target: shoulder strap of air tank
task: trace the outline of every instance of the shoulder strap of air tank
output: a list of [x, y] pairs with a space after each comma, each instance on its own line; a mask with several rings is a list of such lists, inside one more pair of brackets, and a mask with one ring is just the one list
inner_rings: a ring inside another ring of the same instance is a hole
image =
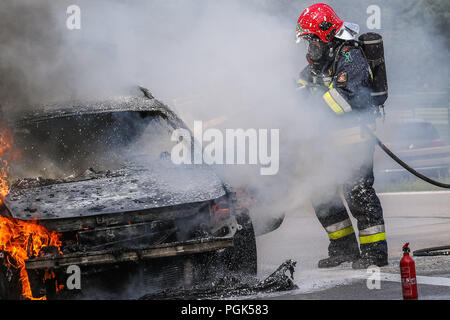
[[372, 66], [370, 62], [371, 62], [367, 57], [363, 49], [362, 43], [360, 41], [356, 40], [353, 41], [358, 44], [357, 45], [357, 46], [360, 51], [365, 59], [368, 63], [370, 68], [372, 68]]
[[340, 56], [339, 54], [342, 48], [345, 44], [345, 42], [344, 41], [341, 45], [340, 44], [336, 50], [335, 57], [332, 66], [331, 71], [332, 69], [332, 75], [330, 76], [334, 77], [336, 71], [336, 67]]

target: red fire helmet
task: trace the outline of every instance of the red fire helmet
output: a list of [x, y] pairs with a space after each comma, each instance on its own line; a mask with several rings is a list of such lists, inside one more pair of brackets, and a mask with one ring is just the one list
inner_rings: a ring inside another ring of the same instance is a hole
[[298, 20], [296, 35], [298, 43], [301, 37], [309, 34], [313, 34], [319, 37], [324, 42], [330, 42], [339, 30], [340, 30], [344, 23], [344, 21], [340, 19], [334, 11], [329, 5], [321, 3], [315, 4], [308, 7], [303, 11]]

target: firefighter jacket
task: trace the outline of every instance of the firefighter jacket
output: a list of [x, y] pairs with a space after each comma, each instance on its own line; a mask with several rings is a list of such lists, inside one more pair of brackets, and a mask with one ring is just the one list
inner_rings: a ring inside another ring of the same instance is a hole
[[355, 42], [344, 42], [336, 51], [333, 61], [320, 72], [316, 71], [309, 65], [301, 71], [297, 83], [297, 90], [302, 91], [306, 91], [316, 97], [315, 108], [325, 108], [324, 112], [329, 116], [335, 118], [338, 124], [334, 129], [332, 136], [334, 142], [338, 145], [358, 144], [371, 138], [362, 130], [362, 125], [369, 126], [373, 131], [375, 128], [376, 108], [371, 105], [371, 86], [373, 76], [367, 61], [362, 51]]

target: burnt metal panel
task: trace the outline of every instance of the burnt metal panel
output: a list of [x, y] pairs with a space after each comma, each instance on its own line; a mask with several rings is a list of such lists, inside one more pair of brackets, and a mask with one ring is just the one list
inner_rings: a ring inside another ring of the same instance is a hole
[[172, 221], [156, 220], [150, 222], [115, 226], [111, 227], [105, 227], [87, 230], [78, 231], [78, 239], [79, 243], [82, 247], [86, 247], [92, 250], [97, 250], [115, 247], [138, 248], [152, 244], [159, 244], [166, 240], [170, 235], [174, 234], [177, 230]]
[[67, 267], [71, 265], [86, 266], [136, 261], [142, 260], [169, 257], [173, 257], [183, 255], [197, 254], [201, 253], [214, 251], [233, 246], [233, 238], [208, 238], [204, 239], [193, 240], [180, 243], [172, 243], [149, 247], [145, 249], [116, 252], [110, 250], [94, 251], [83, 253], [79, 253], [67, 254], [56, 257], [30, 259], [26, 261], [26, 269], [30, 270], [54, 268], [55, 269]]
[[46, 219], [37, 222], [52, 231], [61, 232], [84, 230], [101, 226], [108, 226], [123, 225], [129, 223], [133, 224], [157, 220], [166, 221], [194, 216], [209, 206], [209, 202], [202, 202], [198, 203], [183, 204], [171, 207], [155, 208], [144, 210], [128, 212], [123, 212], [104, 215], [98, 215], [60, 219]]
[[207, 167], [189, 166], [184, 167], [168, 164], [167, 166], [158, 168], [134, 170], [125, 170], [122, 174], [94, 179], [46, 185], [41, 187], [23, 188], [13, 188], [5, 199], [5, 204], [12, 216], [19, 219], [26, 220], [38, 219], [39, 220], [72, 218], [124, 212], [129, 212], [174, 206], [187, 203], [208, 201], [226, 195], [222, 182], [217, 175]]
[[8, 120], [20, 126], [29, 123], [33, 123], [56, 118], [66, 117], [90, 114], [95, 114], [111, 112], [134, 111], [138, 112], [153, 111], [161, 112], [173, 121], [182, 122], [171, 109], [156, 99], [150, 99], [141, 97], [125, 96], [110, 99], [94, 101], [72, 101], [33, 107], [30, 112], [20, 113], [14, 115]]

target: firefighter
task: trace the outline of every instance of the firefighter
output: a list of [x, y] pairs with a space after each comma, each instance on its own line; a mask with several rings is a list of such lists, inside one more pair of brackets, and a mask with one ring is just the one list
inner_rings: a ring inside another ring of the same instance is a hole
[[330, 133], [336, 142], [332, 145], [351, 151], [352, 156], [360, 158], [353, 166], [349, 175], [339, 183], [350, 212], [357, 221], [357, 227], [360, 245], [358, 246], [355, 230], [349, 217], [338, 188], [320, 191], [318, 197], [311, 199], [316, 215], [329, 236], [328, 258], [320, 260], [318, 264], [319, 268], [335, 267], [345, 262], [352, 262], [352, 269], [363, 269], [372, 265], [383, 266], [388, 264], [388, 252], [382, 208], [374, 189], [373, 160], [375, 141], [365, 134], [363, 128], [367, 126], [374, 130], [376, 117], [379, 112], [371, 103], [371, 85], [373, 76], [367, 60], [355, 37], [359, 31], [359, 26], [340, 19], [331, 7], [325, 4], [314, 4], [303, 11], [298, 20], [297, 29], [297, 42], [304, 41], [309, 45], [306, 57], [309, 63], [305, 69], [301, 71], [298, 81], [298, 89], [305, 89], [318, 99], [323, 112], [334, 119], [338, 126]]

